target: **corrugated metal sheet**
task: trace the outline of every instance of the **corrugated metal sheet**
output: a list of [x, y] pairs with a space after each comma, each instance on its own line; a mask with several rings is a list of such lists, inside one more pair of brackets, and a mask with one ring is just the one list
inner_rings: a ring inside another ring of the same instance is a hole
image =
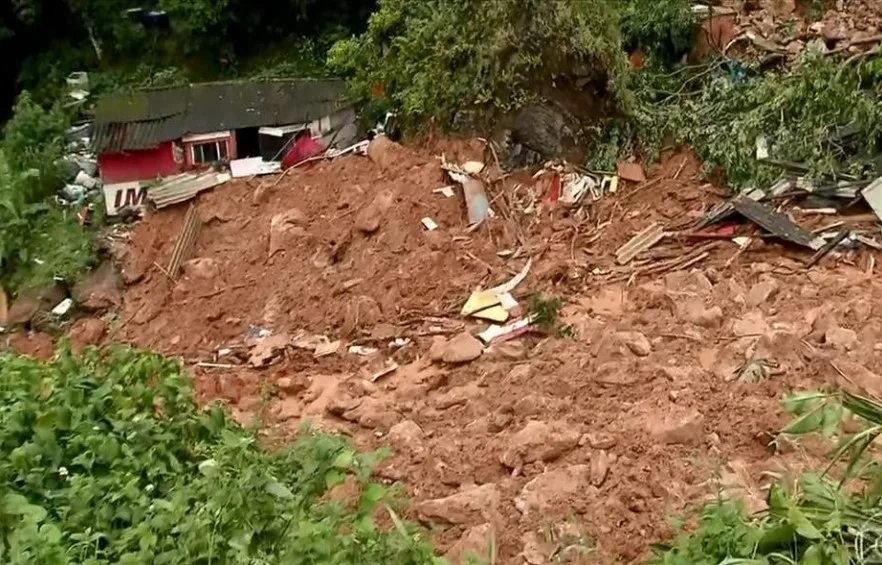
[[133, 150], [154, 147], [162, 142], [179, 138], [184, 135], [262, 126], [274, 126], [308, 122], [332, 114], [343, 106], [341, 102], [345, 85], [343, 81], [335, 80], [290, 79], [266, 81], [205, 83], [170, 89], [151, 90], [122, 95], [113, 95], [102, 98], [96, 107], [93, 146], [97, 152]]
[[209, 172], [200, 174], [192, 174], [186, 173], [172, 177], [150, 188], [147, 197], [158, 209], [191, 199], [200, 192], [214, 187], [231, 179], [231, 175], [223, 173]]

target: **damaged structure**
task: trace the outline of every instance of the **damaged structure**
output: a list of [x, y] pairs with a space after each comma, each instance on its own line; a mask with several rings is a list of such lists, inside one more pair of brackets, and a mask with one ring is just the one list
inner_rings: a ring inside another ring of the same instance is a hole
[[356, 115], [353, 107], [342, 100], [345, 84], [339, 80], [284, 79], [278, 80], [223, 82], [198, 84], [109, 95], [99, 99], [96, 107], [92, 145], [97, 157], [109, 214], [120, 208], [140, 206], [146, 197], [149, 181], [189, 172], [199, 172], [214, 166], [248, 158], [271, 162], [280, 160], [290, 141], [306, 129], [322, 144], [352, 142], [356, 135]]

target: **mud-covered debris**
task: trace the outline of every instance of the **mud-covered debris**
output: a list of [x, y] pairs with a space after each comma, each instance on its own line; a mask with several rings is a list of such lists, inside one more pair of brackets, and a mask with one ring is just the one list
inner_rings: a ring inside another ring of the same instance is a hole
[[500, 462], [507, 467], [514, 469], [536, 461], [553, 461], [578, 446], [581, 434], [574, 426], [563, 422], [555, 422], [549, 423], [537, 421], [530, 421], [519, 431], [510, 437], [506, 445], [506, 449], [500, 456]]
[[254, 368], [264, 367], [270, 364], [281, 356], [290, 343], [290, 337], [286, 334], [279, 334], [266, 337], [258, 340], [252, 347], [249, 359], [249, 364]]
[[704, 439], [704, 416], [696, 410], [686, 411], [679, 409], [673, 409], [668, 415], [648, 423], [649, 432], [654, 438], [664, 444], [680, 444], [694, 446], [700, 445]]
[[447, 561], [453, 565], [466, 565], [477, 562], [482, 563], [491, 563], [491, 549], [495, 534], [494, 526], [488, 522], [468, 529], [444, 556]]
[[397, 452], [407, 454], [413, 457], [420, 458], [424, 456], [426, 449], [424, 445], [425, 437], [423, 431], [416, 423], [411, 420], [406, 420], [396, 424], [390, 428], [387, 435], [387, 439]]
[[835, 348], [850, 351], [856, 348], [859, 342], [857, 333], [853, 330], [836, 326], [825, 331], [824, 339], [825, 343]]
[[489, 344], [503, 342], [534, 330], [535, 315], [531, 315], [513, 322], [504, 326], [495, 325], [491, 325], [484, 331], [477, 335], [483, 342]]
[[823, 247], [824, 241], [792, 222], [787, 216], [777, 213], [767, 206], [745, 196], [738, 196], [732, 200], [732, 205], [737, 212], [750, 220], [768, 232], [782, 239], [801, 246], [807, 247], [816, 251]]
[[272, 217], [270, 224], [269, 244], [268, 257], [271, 257], [280, 250], [284, 249], [286, 241], [292, 235], [300, 237], [306, 233], [303, 227], [307, 222], [305, 214], [300, 210], [295, 207]]
[[626, 332], [618, 332], [616, 336], [631, 352], [640, 357], [647, 357], [652, 351], [652, 346], [648, 339], [643, 333], [635, 331], [628, 331]]
[[755, 308], [765, 303], [778, 292], [779, 286], [778, 281], [771, 279], [755, 284], [749, 291], [746, 299], [746, 303], [749, 308]]
[[99, 311], [119, 307], [122, 302], [122, 293], [123, 283], [120, 275], [110, 262], [106, 261], [75, 284], [71, 291], [72, 296], [79, 308], [88, 311]]
[[74, 323], [69, 333], [69, 338], [72, 350], [75, 352], [81, 352], [85, 347], [101, 343], [107, 331], [107, 325], [103, 320], [96, 318], [83, 318]]
[[664, 231], [659, 224], [653, 223], [635, 236], [616, 251], [616, 260], [618, 264], [623, 265], [628, 263], [641, 253], [652, 247], [664, 237]]
[[416, 512], [423, 521], [429, 523], [443, 523], [455, 525], [466, 525], [471, 523], [494, 522], [498, 516], [502, 498], [502, 494], [498, 486], [494, 482], [478, 486], [468, 487], [457, 493], [447, 497], [421, 502], [416, 507]]
[[617, 173], [618, 177], [624, 180], [636, 183], [642, 183], [646, 181], [645, 173], [643, 167], [638, 163], [632, 163], [622, 162], [617, 164]]
[[442, 360], [447, 349], [448, 341], [444, 336], [437, 335], [432, 337], [432, 342], [428, 354], [431, 361], [437, 362]]
[[596, 487], [602, 486], [608, 475], [613, 461], [613, 457], [609, 455], [606, 451], [602, 450], [592, 455], [591, 462], [590, 483]]
[[590, 481], [591, 469], [589, 465], [574, 465], [548, 471], [538, 476], [525, 485], [515, 502], [515, 508], [525, 516], [541, 516], [550, 512], [557, 508], [569, 506], [572, 499], [580, 494], [584, 494], [591, 486]]
[[448, 342], [446, 345], [442, 359], [445, 363], [456, 364], [466, 363], [474, 360], [481, 356], [483, 352], [483, 343], [467, 332], [463, 332]]
[[616, 438], [613, 434], [599, 432], [585, 434], [580, 440], [580, 444], [585, 443], [594, 449], [608, 450], [615, 446], [617, 442]]
[[434, 399], [434, 404], [437, 409], [444, 410], [451, 408], [458, 405], [464, 404], [481, 395], [481, 391], [477, 384], [472, 383], [464, 386], [455, 387]]

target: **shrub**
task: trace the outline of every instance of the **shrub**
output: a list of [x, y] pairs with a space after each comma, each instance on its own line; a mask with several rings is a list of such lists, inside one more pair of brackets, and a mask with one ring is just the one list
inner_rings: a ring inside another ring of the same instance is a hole
[[[302, 432], [294, 443], [275, 452], [261, 449], [257, 435], [238, 426], [217, 405], [203, 411], [196, 407], [188, 380], [173, 361], [123, 348], [100, 352], [92, 349], [77, 359], [64, 350], [49, 364], [7, 355], [0, 358], [0, 562], [12, 564], [139, 563], [247, 564], [270, 563], [300, 564], [389, 563], [408, 565], [436, 563], [430, 547], [393, 515], [396, 528], [389, 532], [373, 521], [388, 490], [368, 479], [371, 457], [357, 454], [341, 437]], [[357, 478], [361, 493], [351, 508], [322, 498], [329, 489], [342, 483], [348, 474]]]

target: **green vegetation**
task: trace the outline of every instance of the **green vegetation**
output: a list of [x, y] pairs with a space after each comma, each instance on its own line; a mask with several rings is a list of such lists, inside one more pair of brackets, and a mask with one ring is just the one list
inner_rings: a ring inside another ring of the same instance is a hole
[[76, 211], [59, 207], [51, 199], [63, 181], [59, 161], [64, 153], [65, 132], [69, 121], [65, 113], [57, 106], [47, 110], [35, 103], [25, 92], [17, 103], [13, 117], [6, 125], [4, 138], [0, 147], [0, 283], [8, 291], [51, 283], [56, 276], [71, 283], [95, 262], [95, 252], [90, 233], [78, 224], [75, 217]]
[[627, 67], [622, 49], [617, 13], [609, 2], [543, 2], [539, 0], [482, 0], [474, 2], [407, 0], [380, 0], [378, 9], [370, 18], [365, 35], [336, 44], [329, 55], [331, 68], [350, 77], [354, 96], [401, 112], [407, 125], [413, 128], [431, 122], [442, 129], [458, 124], [474, 124], [476, 111], [484, 121], [537, 99], [536, 86], [578, 68], [613, 102], [624, 102]]
[[[719, 166], [732, 186], [769, 185], [780, 173], [780, 169], [759, 163], [756, 158], [757, 137], [765, 136], [772, 159], [805, 163], [814, 177], [826, 174], [864, 172], [879, 149], [878, 139], [882, 130], [882, 57], [870, 58], [863, 62], [842, 64], [828, 57], [809, 53], [790, 69], [762, 72], [733, 61], [720, 60], [694, 67], [682, 67], [675, 71], [651, 66], [636, 74], [635, 89], [637, 101], [634, 113], [608, 130], [607, 142], [617, 149], [654, 156], [663, 142], [689, 147], [702, 158], [708, 171]], [[608, 148], [601, 155], [609, 161], [617, 152]], [[847, 136], [842, 134], [846, 127], [850, 130]]]
[[[341, 437], [301, 432], [293, 444], [275, 451], [263, 449], [256, 431], [240, 428], [217, 405], [202, 411], [196, 407], [187, 379], [173, 361], [123, 348], [108, 351], [88, 350], [80, 359], [63, 350], [55, 361], [45, 364], [11, 355], [0, 357], [0, 561], [11, 565], [34, 563], [43, 565], [120, 563], [317, 564], [371, 563], [426, 564], [438, 562], [420, 535], [405, 525], [385, 503], [391, 501], [388, 489], [368, 479], [375, 455], [358, 455]], [[334, 501], [325, 494], [349, 477], [359, 484], [357, 499]], [[391, 531], [377, 523], [391, 517]]]
[[803, 474], [793, 486], [775, 485], [768, 494], [768, 510], [759, 516], [748, 517], [738, 503], [720, 501], [705, 508], [695, 532], [680, 536], [671, 546], [660, 546], [655, 563], [667, 565], [706, 564], [816, 564], [847, 565], [857, 563], [879, 563], [882, 559], [882, 467], [866, 453], [882, 432], [882, 404], [877, 400], [843, 392], [835, 394], [810, 393], [787, 396], [783, 406], [796, 417], [782, 432], [795, 436], [814, 433], [840, 438], [827, 473], [843, 461], [840, 481], [828, 475]]

